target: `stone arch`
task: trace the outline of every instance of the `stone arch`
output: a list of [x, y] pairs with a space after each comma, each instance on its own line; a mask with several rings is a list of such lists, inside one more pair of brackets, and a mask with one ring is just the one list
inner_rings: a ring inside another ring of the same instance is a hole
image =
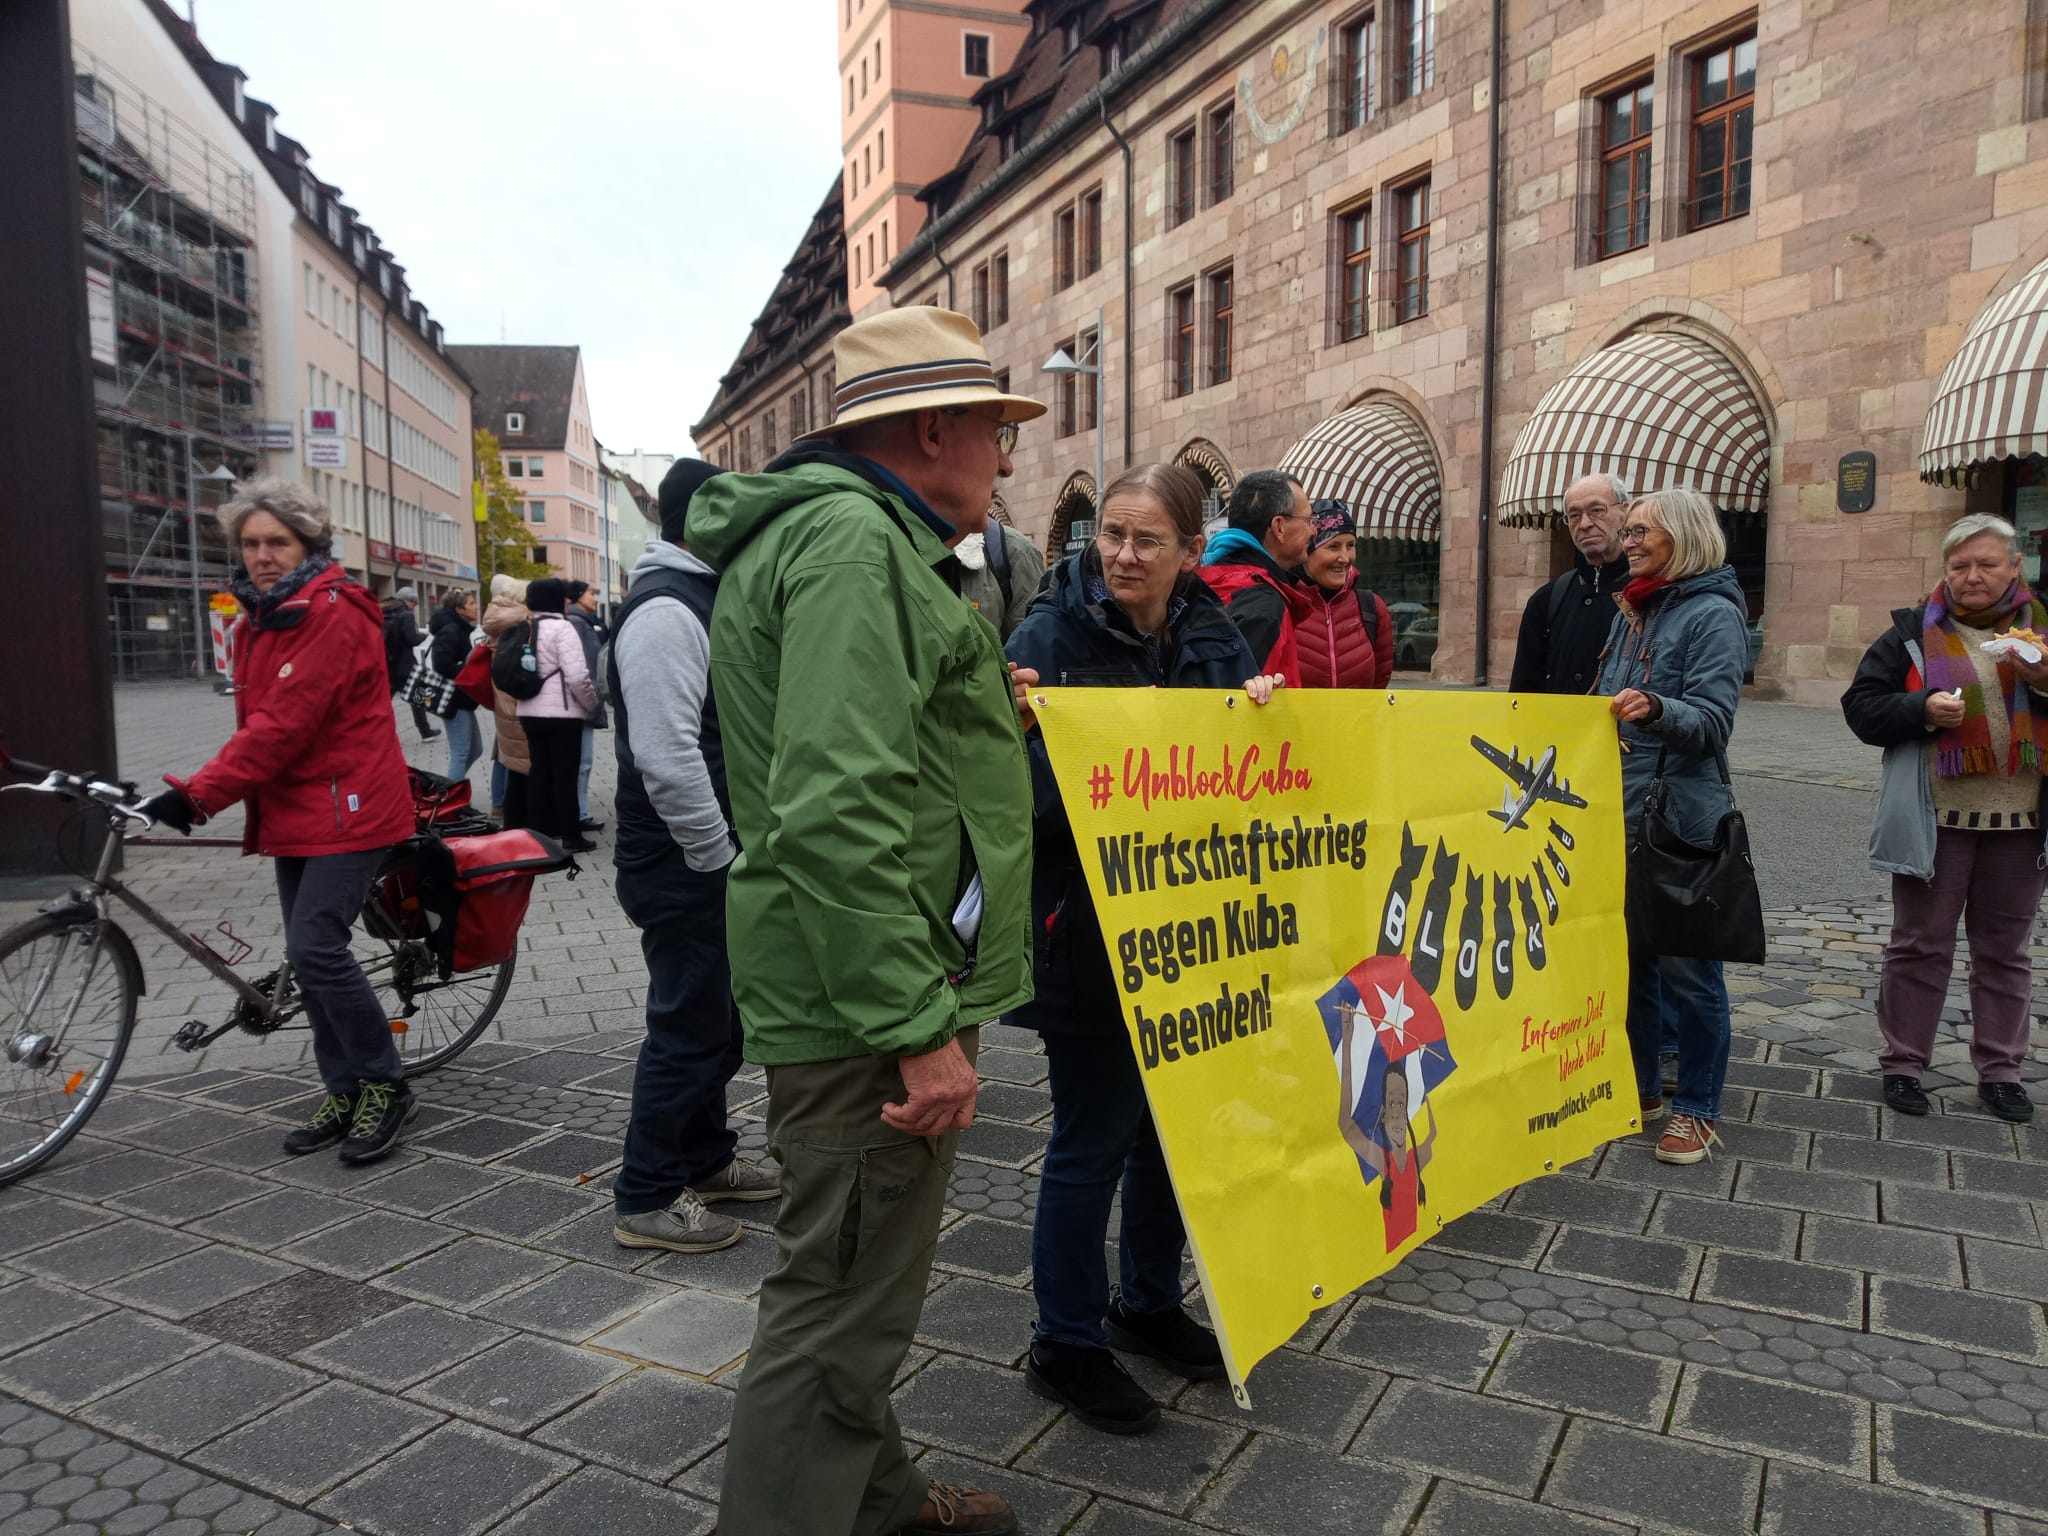
[[1986, 294], [1977, 307], [1978, 311], [2011, 289], [2042, 265], [2048, 262], [2048, 232], [2023, 249], [2013, 262], [2009, 264], [1995, 285]]
[[999, 491], [994, 494], [989, 511], [991, 521], [1014, 527], [1014, 520], [1010, 513], [1005, 497]]
[[1047, 537], [1046, 552], [1048, 562], [1055, 562], [1062, 558], [1074, 524], [1094, 520], [1096, 504], [1096, 487], [1093, 475], [1085, 471], [1077, 471], [1068, 477], [1055, 498], [1052, 518]]
[[1371, 403], [1381, 397], [1402, 409], [1415, 421], [1429, 441], [1440, 467], [1447, 468], [1457, 461], [1446, 452], [1447, 435], [1441, 428], [1429, 403], [1406, 381], [1390, 376], [1372, 376], [1365, 380], [1342, 400], [1339, 410], [1347, 410]]
[[1578, 360], [1637, 331], [1670, 330], [1691, 335], [1717, 348], [1744, 374], [1770, 419], [1771, 435], [1774, 447], [1781, 441], [1777, 418], [1789, 395], [1757, 341], [1731, 316], [1713, 306], [1694, 299], [1663, 296], [1638, 301], [1616, 318]]

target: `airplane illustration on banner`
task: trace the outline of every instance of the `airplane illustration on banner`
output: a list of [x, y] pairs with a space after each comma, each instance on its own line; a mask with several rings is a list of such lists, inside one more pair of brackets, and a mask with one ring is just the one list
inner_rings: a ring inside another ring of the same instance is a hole
[[1539, 757], [1523, 762], [1514, 748], [1504, 752], [1474, 734], [1470, 743], [1480, 754], [1504, 773], [1511, 783], [1504, 789], [1501, 807], [1486, 814], [1503, 823], [1504, 832], [1526, 825], [1526, 815], [1540, 801], [1547, 801], [1574, 808], [1586, 808], [1587, 801], [1571, 793], [1569, 783], [1556, 777], [1557, 748], [1553, 744]]

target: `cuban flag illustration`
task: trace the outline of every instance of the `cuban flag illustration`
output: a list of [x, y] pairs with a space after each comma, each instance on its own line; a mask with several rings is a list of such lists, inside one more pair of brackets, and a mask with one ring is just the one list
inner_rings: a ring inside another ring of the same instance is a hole
[[[1349, 1069], [1354, 1101], [1348, 1113], [1367, 1137], [1386, 1145], [1380, 1128], [1384, 1080], [1389, 1063], [1399, 1067], [1406, 1079], [1409, 1120], [1413, 1128], [1424, 1112], [1427, 1094], [1456, 1070], [1440, 1011], [1413, 974], [1406, 956], [1376, 955], [1352, 967], [1318, 1002], [1342, 1082], [1346, 1050], [1343, 1027], [1348, 1017], [1353, 1026], [1349, 1047]], [[1361, 1173], [1369, 1185], [1379, 1174], [1361, 1158]], [[1418, 1139], [1411, 1128], [1410, 1141]]]

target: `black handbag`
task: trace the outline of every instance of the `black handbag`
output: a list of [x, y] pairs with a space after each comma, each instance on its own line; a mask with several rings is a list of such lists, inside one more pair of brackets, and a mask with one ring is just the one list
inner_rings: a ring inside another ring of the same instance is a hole
[[1717, 751], [1716, 763], [1723, 785], [1730, 790], [1731, 808], [1719, 821], [1712, 846], [1701, 847], [1681, 836], [1668, 818], [1664, 749], [1660, 749], [1656, 770], [1645, 799], [1642, 815], [1627, 848], [1625, 924], [1630, 946], [1653, 954], [1761, 964], [1767, 953], [1761, 905], [1744, 817], [1734, 802], [1726, 756]]
[[434, 667], [429, 655], [423, 650], [417, 659], [403, 691], [403, 697], [406, 704], [420, 707], [429, 715], [445, 720], [452, 717], [461, 703], [461, 697], [453, 680], [446, 677]]

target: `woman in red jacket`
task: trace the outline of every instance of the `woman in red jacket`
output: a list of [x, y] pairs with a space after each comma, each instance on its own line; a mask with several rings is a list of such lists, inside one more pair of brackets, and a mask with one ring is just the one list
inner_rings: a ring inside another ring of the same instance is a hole
[[238, 801], [246, 804], [244, 853], [274, 857], [285, 928], [286, 953], [303, 995], [326, 1096], [308, 1123], [285, 1136], [284, 1149], [298, 1155], [339, 1143], [343, 1163], [366, 1164], [389, 1154], [416, 1109], [385, 1011], [350, 948], [351, 927], [387, 850], [414, 831], [409, 783], [390, 704], [379, 605], [330, 560], [329, 513], [300, 484], [267, 477], [221, 509], [220, 518], [245, 570], [230, 585], [246, 612], [235, 632], [237, 730], [220, 752], [187, 781], [165, 775], [172, 787], [142, 807], [157, 821], [185, 832]]
[[1309, 614], [1296, 622], [1296, 642], [1303, 686], [1383, 689], [1388, 684], [1394, 665], [1394, 633], [1390, 612], [1378, 595], [1358, 585], [1356, 565], [1356, 524], [1345, 502], [1335, 499], [1319, 499], [1311, 504], [1312, 528], [1304, 569], [1310, 579], [1312, 595]]

